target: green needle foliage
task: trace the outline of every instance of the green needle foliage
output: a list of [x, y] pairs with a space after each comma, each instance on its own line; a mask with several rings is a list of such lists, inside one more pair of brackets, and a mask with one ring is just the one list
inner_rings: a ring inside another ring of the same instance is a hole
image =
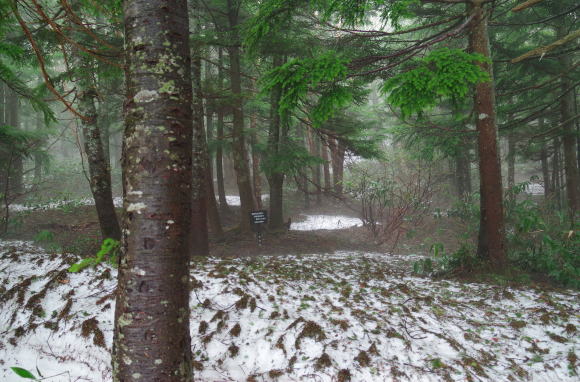
[[483, 56], [476, 54], [470, 54], [458, 49], [441, 48], [433, 51], [423, 59], [415, 63], [415, 67], [386, 81], [382, 89], [383, 93], [390, 93], [387, 98], [391, 104], [401, 109], [403, 118], [407, 118], [414, 114], [418, 114], [437, 105], [440, 101], [448, 99], [454, 106], [458, 107], [467, 96], [472, 86], [478, 83], [491, 81], [489, 74], [475, 64], [487, 61]]
[[[283, 65], [273, 69], [262, 79], [264, 92], [268, 92], [277, 86], [282, 86], [282, 95], [280, 101], [279, 112], [282, 117], [288, 117], [290, 113], [296, 110], [301, 104], [305, 104], [311, 91], [325, 83], [334, 83], [345, 79], [347, 74], [346, 60], [342, 59], [333, 51], [328, 51], [315, 58], [292, 59]], [[335, 111], [351, 102], [352, 96], [350, 92], [346, 87], [336, 85], [322, 93], [317, 105], [313, 110], [312, 114], [315, 125], [319, 125], [333, 115]]]
[[117, 262], [117, 256], [120, 246], [119, 241], [112, 239], [108, 238], [103, 241], [101, 248], [95, 257], [87, 258], [79, 262], [74, 264], [69, 267], [68, 271], [72, 273], [76, 273], [81, 271], [90, 266], [95, 266], [102, 263], [106, 258], [110, 265], [116, 266]]

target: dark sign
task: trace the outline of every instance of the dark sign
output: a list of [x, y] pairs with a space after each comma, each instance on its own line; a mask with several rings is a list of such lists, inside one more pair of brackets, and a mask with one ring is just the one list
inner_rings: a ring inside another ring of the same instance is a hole
[[265, 210], [257, 210], [259, 211], [254, 211], [250, 212], [250, 221], [253, 226], [257, 225], [266, 224], [268, 221], [267, 211]]

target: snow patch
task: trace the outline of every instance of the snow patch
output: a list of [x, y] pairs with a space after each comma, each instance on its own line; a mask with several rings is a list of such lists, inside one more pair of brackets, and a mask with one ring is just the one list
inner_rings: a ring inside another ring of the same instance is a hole
[[303, 231], [318, 230], [328, 230], [343, 229], [358, 226], [362, 226], [362, 220], [358, 218], [338, 215], [335, 216], [331, 215], [306, 215], [306, 220], [301, 222], [292, 223], [290, 227], [291, 230]]

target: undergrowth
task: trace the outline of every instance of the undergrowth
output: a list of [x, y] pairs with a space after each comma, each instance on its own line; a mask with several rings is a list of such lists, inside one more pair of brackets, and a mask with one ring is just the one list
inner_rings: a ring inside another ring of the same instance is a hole
[[[576, 221], [571, 225], [569, 217], [563, 212], [552, 209], [549, 201], [535, 201], [525, 195], [525, 191], [531, 182], [524, 182], [507, 191], [505, 198], [505, 225], [507, 254], [510, 265], [507, 274], [529, 274], [545, 276], [556, 284], [577, 289], [580, 288], [580, 238], [578, 232], [580, 226]], [[432, 256], [415, 262], [414, 267], [415, 273], [427, 275], [460, 274], [475, 272], [487, 272], [489, 268], [487, 262], [477, 256], [474, 244], [469, 241], [478, 228], [479, 218], [479, 194], [474, 194], [449, 211], [449, 215], [461, 219], [465, 227], [463, 242], [459, 250], [448, 254], [442, 244], [436, 243], [431, 248]]]
[[90, 266], [95, 266], [101, 263], [106, 260], [110, 264], [113, 266], [117, 266], [118, 253], [120, 246], [119, 241], [113, 239], [107, 238], [102, 242], [101, 248], [98, 252], [95, 257], [86, 258], [74, 264], [69, 267], [68, 271], [74, 273], [79, 272], [86, 268]]

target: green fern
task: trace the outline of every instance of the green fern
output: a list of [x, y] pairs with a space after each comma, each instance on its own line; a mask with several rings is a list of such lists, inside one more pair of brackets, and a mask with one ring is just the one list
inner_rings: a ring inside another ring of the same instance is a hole
[[79, 262], [74, 264], [69, 267], [68, 271], [72, 273], [77, 273], [91, 266], [96, 266], [101, 263], [106, 259], [108, 263], [115, 267], [117, 265], [118, 253], [120, 246], [119, 241], [112, 239], [108, 238], [103, 241], [100, 249], [97, 253], [95, 257], [92, 257], [84, 259]]

